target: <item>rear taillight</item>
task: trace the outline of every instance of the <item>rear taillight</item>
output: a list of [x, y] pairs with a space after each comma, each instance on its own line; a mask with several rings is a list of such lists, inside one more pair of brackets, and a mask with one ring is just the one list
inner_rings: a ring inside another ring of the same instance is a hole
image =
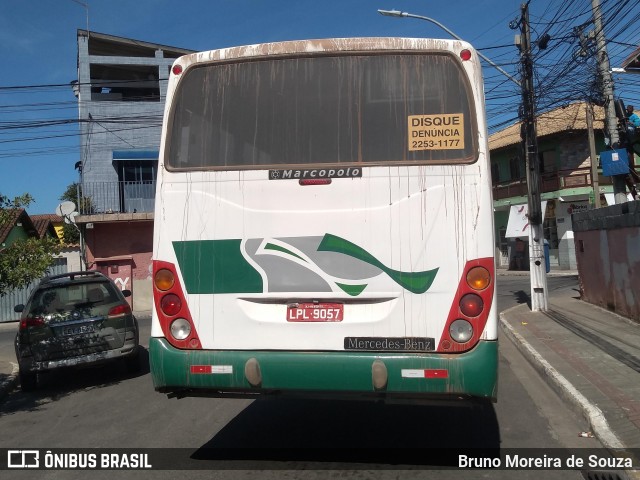
[[437, 350], [448, 352], [459, 352], [469, 350], [477, 343], [486, 325], [493, 298], [493, 287], [492, 273], [494, 269], [493, 258], [483, 258], [467, 262], [458, 286], [440, 342]]
[[491, 276], [488, 270], [481, 266], [477, 266], [470, 269], [469, 270], [466, 276], [467, 283], [472, 289], [477, 290], [483, 290], [488, 287], [491, 281]]
[[125, 314], [131, 314], [132, 312], [131, 307], [127, 304], [122, 304], [114, 307], [109, 310], [108, 315], [110, 317], [112, 317]]
[[178, 296], [174, 294], [168, 294], [163, 296], [160, 303], [161, 307], [163, 313], [169, 316], [174, 316], [178, 314], [182, 306], [182, 302]]
[[475, 317], [479, 316], [482, 312], [484, 305], [482, 298], [479, 295], [472, 293], [463, 296], [460, 301], [460, 310], [465, 316], [470, 317]]
[[299, 185], [305, 186], [312, 185], [327, 185], [332, 183], [332, 182], [331, 178], [324, 178], [320, 179], [300, 179], [299, 181]]
[[163, 268], [154, 273], [154, 284], [156, 288], [162, 291], [166, 291], [172, 288], [175, 282], [175, 278], [173, 272], [165, 268]]
[[202, 349], [201, 344], [197, 333], [180, 283], [178, 279], [175, 267], [172, 263], [161, 261], [153, 261], [153, 267], [154, 273], [153, 278], [155, 311], [165, 337], [170, 344], [177, 348], [186, 349]]
[[25, 330], [29, 328], [36, 327], [44, 326], [45, 324], [44, 318], [40, 317], [34, 317], [30, 318], [24, 318], [20, 320], [19, 330]]

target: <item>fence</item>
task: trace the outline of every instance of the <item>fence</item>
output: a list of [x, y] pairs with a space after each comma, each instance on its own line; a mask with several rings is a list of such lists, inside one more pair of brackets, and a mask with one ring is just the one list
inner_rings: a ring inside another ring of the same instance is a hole
[[96, 213], [144, 213], [153, 212], [155, 196], [155, 181], [119, 181], [115, 182], [85, 182], [82, 186], [82, 197], [78, 203], [78, 210], [81, 215], [88, 215]]
[[[39, 280], [36, 280], [24, 288], [13, 290], [0, 297], [0, 323], [2, 322], [17, 321], [21, 314], [14, 312], [15, 305], [21, 304], [25, 304], [33, 288], [38, 284]], [[65, 273], [67, 272], [67, 258], [57, 258], [52, 266], [48, 269], [48, 275], [53, 275]]]

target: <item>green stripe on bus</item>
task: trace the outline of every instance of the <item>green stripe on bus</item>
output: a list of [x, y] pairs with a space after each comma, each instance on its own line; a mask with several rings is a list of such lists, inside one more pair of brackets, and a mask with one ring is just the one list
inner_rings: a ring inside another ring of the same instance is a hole
[[262, 276], [246, 261], [241, 252], [239, 239], [226, 240], [174, 241], [173, 246], [183, 277], [187, 292], [191, 294], [237, 293], [263, 293], [263, 287]]
[[[388, 383], [384, 393], [403, 394], [422, 394], [463, 395], [495, 399], [497, 392], [498, 347], [496, 341], [480, 341], [476, 347], [468, 352], [454, 355], [434, 354], [363, 352], [239, 351], [183, 350], [175, 349], [163, 338], [150, 338], [149, 350], [152, 378], [156, 389], [164, 391], [186, 389], [228, 389], [240, 391], [282, 390], [287, 391], [362, 393], [375, 393], [372, 381], [372, 363], [377, 360], [384, 362], [388, 372]], [[259, 363], [262, 376], [261, 388], [252, 388], [244, 375], [245, 362], [254, 357]], [[449, 378], [407, 378], [402, 376], [402, 369], [443, 369], [448, 370]], [[204, 374], [190, 374], [191, 365], [220, 366], [231, 367], [230, 373]]]
[[376, 258], [361, 247], [343, 238], [330, 234], [325, 234], [318, 248], [318, 251], [328, 251], [345, 254], [377, 267], [386, 273], [395, 282], [410, 292], [418, 294], [425, 293], [430, 287], [438, 271], [438, 268], [426, 271], [418, 272], [404, 272], [391, 269], [384, 265]]
[[306, 262], [306, 260], [300, 256], [293, 252], [281, 246], [270, 243], [267, 243], [264, 248], [266, 250], [272, 250], [282, 252], [295, 257], [305, 262]]

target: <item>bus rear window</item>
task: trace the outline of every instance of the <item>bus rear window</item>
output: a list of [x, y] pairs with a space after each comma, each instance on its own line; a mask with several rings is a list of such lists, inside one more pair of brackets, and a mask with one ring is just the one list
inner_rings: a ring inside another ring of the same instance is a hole
[[235, 169], [318, 164], [425, 164], [468, 163], [476, 161], [478, 148], [477, 125], [469, 81], [457, 59], [448, 53], [325, 56], [310, 58], [290, 58], [221, 64], [207, 64], [187, 70], [177, 89], [169, 122], [169, 136], [165, 164], [171, 169]]

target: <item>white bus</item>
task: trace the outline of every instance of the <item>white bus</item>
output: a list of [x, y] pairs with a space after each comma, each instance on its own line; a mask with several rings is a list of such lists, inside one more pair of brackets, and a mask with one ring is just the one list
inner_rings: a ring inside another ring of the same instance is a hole
[[154, 305], [149, 353], [155, 390], [174, 396], [253, 396], [273, 393], [413, 399], [496, 398], [498, 357], [492, 198], [481, 65], [476, 51], [463, 41], [401, 38], [352, 38], [281, 42], [221, 49], [183, 56], [174, 63], [169, 81], [162, 135], [155, 215], [153, 274]]

